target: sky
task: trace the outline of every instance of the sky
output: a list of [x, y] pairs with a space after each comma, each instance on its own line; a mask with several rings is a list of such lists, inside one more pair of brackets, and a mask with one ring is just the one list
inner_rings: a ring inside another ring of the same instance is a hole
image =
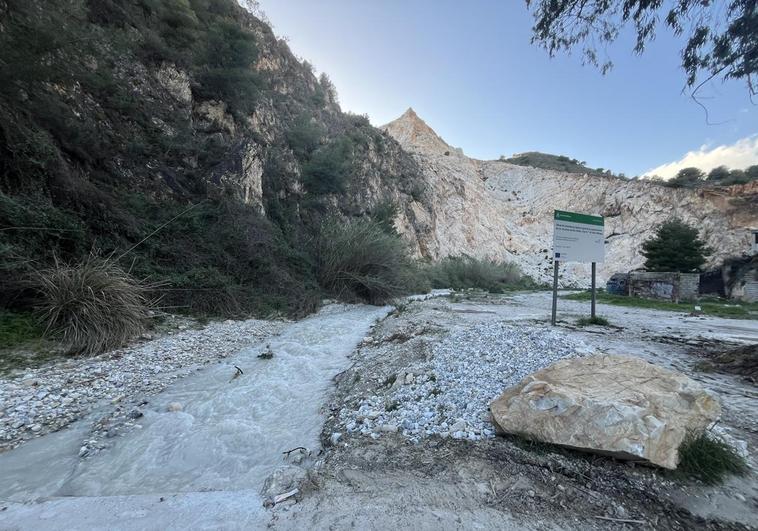
[[546, 51], [530, 43], [532, 19], [522, 0], [372, 0], [259, 0], [278, 37], [286, 37], [294, 54], [312, 63], [318, 73], [325, 72], [335, 84], [343, 110], [366, 115], [377, 127], [393, 120], [411, 106], [445, 141], [477, 159], [493, 159], [531, 150], [565, 155], [629, 176], [656, 174], [668, 179], [681, 168], [692, 164], [705, 170], [723, 164], [735, 169], [758, 163], [758, 105], [752, 104], [743, 81], [711, 82], [701, 92], [710, 117], [682, 91], [686, 79], [679, 65], [681, 42], [663, 29], [640, 57], [632, 52], [632, 34], [628, 34], [607, 50], [615, 68], [604, 76], [593, 66], [583, 66], [577, 53], [550, 58]]

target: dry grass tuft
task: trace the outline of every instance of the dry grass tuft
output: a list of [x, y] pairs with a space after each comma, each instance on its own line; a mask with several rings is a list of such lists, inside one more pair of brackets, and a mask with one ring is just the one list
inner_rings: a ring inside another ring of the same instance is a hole
[[151, 307], [155, 304], [148, 297], [148, 291], [154, 287], [136, 279], [112, 261], [91, 255], [78, 264], [70, 265], [56, 261], [52, 267], [34, 272], [33, 285], [39, 297], [38, 312], [45, 327], [45, 334], [59, 339], [70, 353], [94, 354], [121, 346], [144, 331]]

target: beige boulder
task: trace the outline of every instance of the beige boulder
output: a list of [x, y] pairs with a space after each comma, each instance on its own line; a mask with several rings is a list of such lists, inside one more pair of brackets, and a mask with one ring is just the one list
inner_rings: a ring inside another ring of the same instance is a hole
[[702, 432], [721, 415], [718, 401], [698, 384], [684, 375], [649, 363], [637, 358], [614, 355], [595, 355], [562, 360], [525, 378], [522, 382], [508, 389], [491, 404], [492, 419], [502, 431], [542, 441], [623, 458], [644, 460], [672, 470], [677, 467], [679, 446], [688, 434]]

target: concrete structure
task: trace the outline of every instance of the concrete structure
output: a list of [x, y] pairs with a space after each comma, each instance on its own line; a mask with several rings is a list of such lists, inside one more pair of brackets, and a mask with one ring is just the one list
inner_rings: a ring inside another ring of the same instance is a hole
[[629, 295], [639, 297], [668, 300], [676, 302], [683, 300], [694, 300], [698, 298], [700, 274], [696, 273], [658, 272], [631, 272], [629, 278]]
[[727, 267], [726, 263], [722, 270], [725, 280], [726, 290], [726, 294], [729, 298], [747, 302], [758, 302], [758, 255], [753, 255], [752, 258], [737, 259], [733, 261]]
[[623, 295], [625, 296], [629, 294], [629, 273], [614, 273], [606, 283], [606, 292], [610, 294], [619, 295]]

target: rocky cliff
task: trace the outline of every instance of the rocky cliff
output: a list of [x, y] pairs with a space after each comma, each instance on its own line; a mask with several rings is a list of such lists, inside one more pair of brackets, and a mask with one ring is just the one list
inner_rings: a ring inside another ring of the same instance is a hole
[[[316, 77], [308, 63], [294, 56], [267, 24], [242, 9], [235, 0], [0, 0], [0, 308], [28, 305], [24, 281], [33, 270], [58, 260], [77, 261], [90, 252], [119, 257], [135, 275], [166, 283], [165, 304], [205, 313], [237, 315], [253, 311], [301, 313], [314, 308], [321, 296], [315, 274], [313, 245], [324, 218], [371, 217], [387, 226], [393, 216], [419, 256], [431, 259], [462, 253], [513, 260], [537, 280], [549, 278], [552, 212], [555, 208], [604, 214], [607, 218], [608, 259], [600, 276], [641, 265], [638, 247], [656, 225], [674, 213], [699, 225], [716, 251], [712, 261], [747, 250], [747, 226], [756, 224], [756, 189], [672, 190], [649, 183], [543, 170], [496, 161], [475, 161], [449, 145], [411, 111], [380, 131], [364, 117], [342, 112], [328, 77]], [[564, 273], [566, 284], [586, 279], [581, 265], [570, 265]]]
[[[165, 305], [226, 314], [308, 310], [318, 301], [310, 245], [322, 219], [331, 216], [380, 216], [421, 199], [421, 175], [415, 161], [395, 140], [372, 126], [365, 117], [342, 112], [328, 77], [316, 77], [309, 63], [294, 56], [285, 42], [277, 38], [267, 24], [242, 9], [236, 0], [0, 0], [0, 305], [26, 305], [22, 286], [32, 264], [39, 268], [58, 259], [75, 262], [92, 250], [102, 255], [125, 256], [123, 264], [139, 276], [169, 283], [164, 295]], [[403, 216], [414, 219], [410, 209]]]
[[[606, 260], [598, 269], [600, 280], [606, 279], [615, 272], [641, 267], [645, 259], [639, 253], [641, 243], [650, 237], [658, 225], [674, 215], [698, 227], [714, 251], [709, 263], [715, 264], [729, 256], [740, 255], [750, 250], [749, 227], [758, 226], [758, 188], [757, 184], [719, 188], [691, 190], [667, 188], [651, 182], [554, 171], [515, 165], [500, 161], [483, 161], [470, 158], [442, 139], [410, 108], [406, 113], [383, 128], [414, 156], [425, 176], [427, 205], [412, 203], [409, 207], [414, 219], [402, 218], [399, 222], [403, 231], [414, 244], [418, 254], [432, 259], [463, 253], [475, 256], [510, 260], [519, 264], [526, 273], [541, 281], [550, 281], [552, 276], [552, 249], [553, 212], [556, 208], [605, 216]], [[563, 285], [587, 285], [590, 265], [570, 263], [561, 268]]]

